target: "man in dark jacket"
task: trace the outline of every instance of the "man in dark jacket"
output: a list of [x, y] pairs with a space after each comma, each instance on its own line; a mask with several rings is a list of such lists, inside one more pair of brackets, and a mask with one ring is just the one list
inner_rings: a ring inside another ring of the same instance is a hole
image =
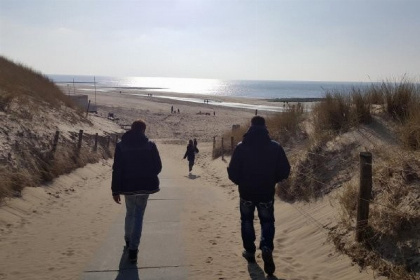
[[149, 141], [145, 134], [146, 125], [141, 119], [133, 122], [131, 129], [122, 136], [122, 140], [116, 145], [114, 159], [111, 188], [114, 201], [119, 204], [121, 203], [120, 195], [124, 195], [126, 207], [125, 228], [125, 235], [126, 247], [129, 251], [129, 258], [131, 262], [136, 263], [142, 228], [143, 218], [149, 195], [159, 191], [159, 182], [158, 175], [161, 171], [162, 167], [160, 156], [155, 143]]
[[261, 226], [261, 237], [259, 247], [262, 251], [262, 256], [264, 263], [264, 271], [269, 275], [273, 275], [275, 268], [272, 253], [274, 247], [273, 242], [275, 230], [274, 203], [275, 186], [277, 182], [288, 178], [290, 171], [290, 165], [283, 149], [278, 143], [270, 139], [268, 131], [265, 125], [265, 119], [259, 115], [252, 118], [250, 128], [244, 136], [242, 141], [236, 146], [229, 165], [228, 170], [229, 179], [239, 186], [241, 223], [241, 233], [243, 242], [243, 246], [245, 250], [242, 255], [250, 262], [255, 262], [255, 255], [256, 247], [254, 243], [256, 238], [253, 221], [255, 208], [257, 208]]

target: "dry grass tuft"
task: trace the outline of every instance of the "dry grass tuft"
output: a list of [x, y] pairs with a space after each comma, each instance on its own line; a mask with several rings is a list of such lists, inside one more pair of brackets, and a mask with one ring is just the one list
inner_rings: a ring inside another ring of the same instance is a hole
[[266, 120], [267, 127], [270, 132], [272, 138], [280, 143], [284, 145], [291, 140], [295, 140], [298, 138], [306, 138], [307, 136], [304, 130], [301, 126], [304, 119], [304, 115], [305, 107], [300, 103], [295, 104], [287, 108], [286, 111], [275, 115], [275, 116]]
[[414, 150], [420, 150], [420, 101], [416, 104], [412, 105], [408, 117], [402, 125], [399, 131], [400, 133], [400, 138], [404, 146], [409, 149]]
[[316, 133], [321, 133], [324, 131], [332, 131], [338, 133], [347, 131], [350, 127], [350, 120], [351, 100], [348, 95], [337, 93], [327, 93], [324, 100], [320, 102], [315, 106], [313, 110], [314, 120], [314, 127]]
[[351, 256], [355, 262], [359, 263], [363, 267], [370, 265], [378, 270], [382, 275], [386, 275], [391, 279], [416, 279], [416, 275], [420, 276], [420, 272], [418, 240], [418, 232], [420, 232], [420, 160], [415, 155], [405, 154], [396, 150], [389, 150], [385, 151], [375, 151], [375, 156], [372, 198], [370, 205], [368, 239], [365, 244], [353, 244], [354, 235], [349, 233], [354, 233], [356, 220], [356, 211], [358, 196], [358, 182], [352, 180], [348, 182], [338, 196], [337, 201], [341, 209], [341, 222], [339, 227], [332, 230], [331, 235], [338, 248]]
[[408, 118], [410, 114], [411, 106], [418, 103], [419, 93], [414, 83], [409, 82], [405, 79], [403, 79], [398, 83], [382, 83], [381, 90], [386, 97], [387, 111], [394, 119], [404, 122]]
[[370, 101], [371, 96], [367, 93], [366, 92], [362, 92], [362, 90], [353, 88], [352, 91], [351, 95], [350, 95], [352, 103], [352, 109], [353, 121], [357, 122], [356, 123], [356, 125], [359, 124], [367, 124], [371, 122], [372, 120], [371, 109], [372, 103], [370, 103], [371, 99]]

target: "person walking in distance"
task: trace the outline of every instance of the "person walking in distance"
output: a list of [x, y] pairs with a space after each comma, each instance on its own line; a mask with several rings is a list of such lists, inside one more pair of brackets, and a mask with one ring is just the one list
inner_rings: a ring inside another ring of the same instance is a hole
[[262, 258], [264, 262], [264, 270], [268, 275], [272, 275], [275, 270], [275, 266], [272, 253], [274, 248], [273, 240], [275, 234], [274, 201], [275, 187], [276, 183], [288, 178], [290, 171], [290, 165], [285, 153], [280, 144], [270, 139], [268, 130], [265, 125], [265, 119], [260, 116], [254, 116], [251, 121], [251, 126], [243, 138], [242, 142], [238, 143], [234, 151], [227, 169], [229, 178], [234, 183], [238, 185], [240, 198], [241, 233], [244, 250], [242, 255], [247, 261], [251, 263], [255, 262], [255, 257], [256, 247], [254, 243], [256, 238], [253, 224], [255, 208], [257, 209], [261, 227], [261, 235], [259, 248], [262, 252]]
[[183, 158], [184, 160], [186, 157], [189, 163], [189, 172], [191, 173], [195, 160], [195, 154], [199, 152], [199, 151], [196, 145], [194, 145], [193, 140], [189, 140], [189, 144], [187, 145], [187, 149]]
[[161, 159], [157, 148], [154, 142], [149, 141], [145, 135], [146, 125], [144, 121], [140, 120], [135, 120], [131, 126], [131, 130], [127, 131], [122, 137], [121, 141], [117, 143], [115, 150], [111, 186], [113, 199], [116, 203], [121, 204], [121, 199], [120, 195], [124, 195], [126, 208], [125, 225], [125, 232], [124, 237], [128, 251], [129, 260], [133, 263], [137, 262], [138, 249], [142, 232], [143, 218], [149, 195], [159, 191], [159, 180], [158, 175], [161, 171], [162, 167]]

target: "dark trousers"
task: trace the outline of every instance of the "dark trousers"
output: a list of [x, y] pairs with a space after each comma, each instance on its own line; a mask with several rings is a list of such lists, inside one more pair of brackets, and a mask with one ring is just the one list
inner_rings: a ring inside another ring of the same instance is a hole
[[189, 170], [191, 173], [194, 163], [194, 159], [190, 160], [189, 161]]
[[241, 198], [240, 201], [241, 227], [241, 231], [243, 246], [247, 252], [256, 252], [256, 247], [254, 243], [256, 239], [254, 227], [254, 216], [255, 208], [257, 208], [259, 218], [261, 227], [261, 236], [259, 248], [267, 247], [272, 251], [274, 247], [273, 242], [275, 232], [275, 228], [274, 224], [275, 220], [274, 215], [274, 208], [273, 201], [267, 202], [261, 202], [247, 201]]

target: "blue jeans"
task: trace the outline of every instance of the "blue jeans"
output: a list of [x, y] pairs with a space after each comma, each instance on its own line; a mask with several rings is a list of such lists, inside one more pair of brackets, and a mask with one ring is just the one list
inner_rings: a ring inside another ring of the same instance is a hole
[[241, 227], [241, 231], [243, 246], [247, 252], [256, 252], [256, 247], [254, 243], [256, 239], [254, 227], [254, 213], [256, 207], [257, 209], [261, 227], [261, 236], [259, 248], [267, 247], [272, 250], [274, 249], [273, 241], [275, 232], [275, 227], [274, 208], [273, 201], [267, 202], [259, 202], [247, 201], [241, 198], [240, 201]]
[[142, 231], [143, 218], [149, 195], [125, 195], [126, 212], [125, 223], [125, 237], [124, 235], [125, 240], [129, 242], [129, 250], [138, 250], [139, 245]]

